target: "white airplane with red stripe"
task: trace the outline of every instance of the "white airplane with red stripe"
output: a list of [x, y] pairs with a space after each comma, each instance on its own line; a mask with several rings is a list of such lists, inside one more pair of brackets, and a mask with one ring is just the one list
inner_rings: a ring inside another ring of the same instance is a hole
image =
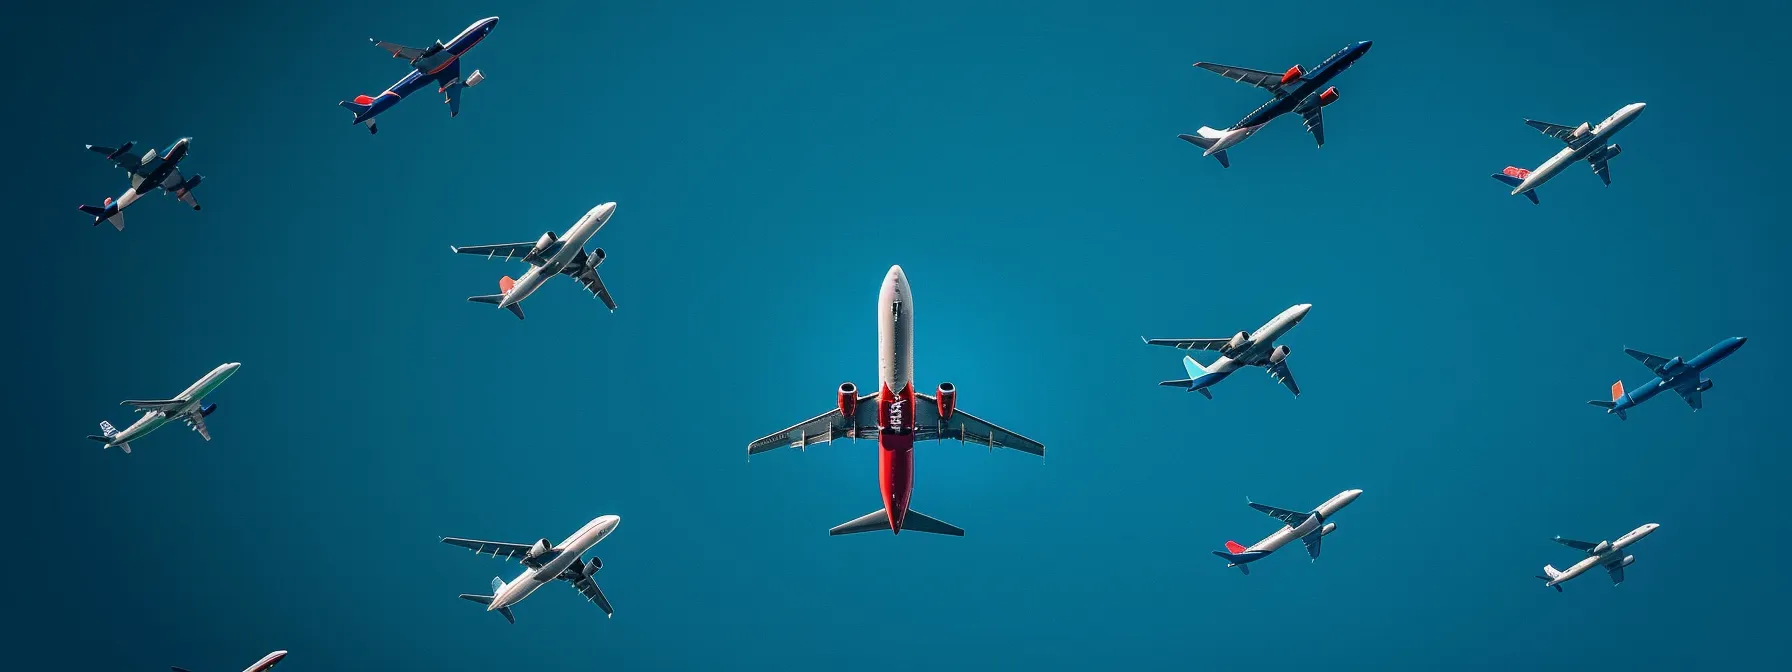
[[547, 279], [563, 274], [574, 278], [613, 312], [617, 306], [596, 270], [606, 257], [601, 247], [587, 253], [583, 247], [607, 222], [616, 208], [616, 203], [610, 202], [595, 206], [582, 217], [561, 237], [551, 231], [544, 233], [538, 241], [495, 245], [451, 247], [454, 253], [481, 255], [491, 259], [501, 255], [506, 261], [517, 258], [533, 266], [518, 280], [505, 275], [499, 282], [500, 294], [468, 297], [469, 301], [496, 305], [511, 312], [520, 319], [525, 318], [520, 303], [534, 293]]
[[838, 389], [835, 408], [782, 431], [754, 441], [747, 447], [749, 456], [787, 446], [799, 448], [840, 439], [877, 439], [879, 450], [879, 482], [882, 493], [881, 508], [830, 529], [830, 536], [886, 529], [896, 533], [906, 530], [962, 537], [964, 530], [909, 508], [914, 478], [914, 447], [917, 441], [946, 439], [1012, 449], [1043, 457], [1044, 445], [983, 420], [956, 407], [956, 388], [949, 382], [939, 383], [935, 396], [916, 392], [913, 381], [913, 302], [909, 282], [900, 266], [891, 266], [882, 285], [877, 309], [880, 389], [876, 394], [860, 395], [852, 382], [843, 383]]
[[1237, 567], [1247, 576], [1250, 572], [1248, 564], [1261, 559], [1297, 539], [1303, 542], [1312, 560], [1316, 560], [1320, 555], [1322, 538], [1338, 529], [1336, 523], [1328, 521], [1330, 517], [1357, 499], [1364, 492], [1358, 488], [1342, 492], [1328, 500], [1312, 511], [1303, 513], [1248, 501], [1249, 506], [1284, 523], [1284, 527], [1248, 548], [1235, 541], [1226, 541], [1226, 551], [1213, 551], [1213, 554], [1228, 561], [1228, 567]]
[[[244, 672], [267, 672], [271, 670], [287, 656], [288, 652], [284, 650], [277, 650], [268, 654], [249, 667], [245, 668]], [[183, 668], [175, 666], [171, 666], [172, 672], [191, 672]]]

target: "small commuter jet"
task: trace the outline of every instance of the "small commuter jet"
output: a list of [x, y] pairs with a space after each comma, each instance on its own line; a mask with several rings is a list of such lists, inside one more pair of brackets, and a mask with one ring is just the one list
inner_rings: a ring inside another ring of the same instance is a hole
[[1540, 203], [1535, 190], [1575, 162], [1585, 160], [1607, 187], [1611, 184], [1608, 161], [1621, 153], [1621, 147], [1616, 144], [1605, 144], [1609, 139], [1628, 125], [1645, 109], [1646, 104], [1638, 102], [1624, 106], [1596, 126], [1584, 122], [1576, 128], [1528, 119], [1525, 123], [1546, 135], [1564, 141], [1568, 146], [1533, 171], [1511, 166], [1490, 176], [1512, 187], [1511, 195], [1524, 195], [1534, 204]]
[[1318, 145], [1322, 147], [1325, 141], [1321, 109], [1339, 99], [1337, 87], [1327, 87], [1328, 83], [1369, 51], [1372, 41], [1363, 41], [1350, 44], [1332, 55], [1309, 73], [1297, 64], [1281, 74], [1198, 61], [1195, 66], [1237, 81], [1265, 89], [1272, 95], [1272, 99], [1257, 108], [1236, 124], [1222, 131], [1202, 126], [1196, 135], [1181, 134], [1179, 138], [1204, 149], [1203, 156], [1213, 156], [1224, 167], [1229, 167], [1227, 149], [1245, 140], [1275, 118], [1290, 112], [1299, 114]]
[[550, 545], [548, 539], [543, 538], [531, 545], [487, 541], [450, 537], [441, 539], [445, 543], [470, 549], [477, 553], [488, 553], [494, 557], [517, 558], [527, 569], [509, 584], [498, 577], [492, 579], [492, 595], [460, 594], [460, 598], [488, 606], [486, 611], [497, 611], [513, 625], [515, 621], [511, 608], [547, 583], [556, 579], [567, 581], [589, 601], [594, 603], [613, 618], [613, 608], [593, 578], [603, 565], [595, 556], [587, 563], [579, 557], [601, 541], [619, 525], [620, 516], [604, 515], [589, 522], [558, 545]]
[[214, 369], [174, 398], [165, 400], [125, 400], [120, 405], [132, 406], [144, 415], [123, 431], [117, 430], [108, 420], [100, 423], [102, 435], [88, 435], [88, 439], [103, 443], [106, 448], [119, 447], [128, 455], [131, 451], [130, 442], [146, 435], [174, 420], [182, 420], [206, 441], [211, 441], [204, 419], [216, 410], [217, 404], [204, 404], [205, 397], [220, 386], [241, 367], [240, 363], [226, 363]]
[[1184, 366], [1191, 378], [1160, 382], [1161, 386], [1182, 387], [1212, 399], [1212, 393], [1207, 389], [1245, 366], [1263, 366], [1271, 376], [1297, 397], [1301, 391], [1285, 361], [1292, 351], [1287, 345], [1276, 346], [1275, 341], [1299, 323], [1310, 310], [1312, 304], [1298, 304], [1287, 309], [1254, 332], [1241, 331], [1228, 339], [1143, 339], [1147, 344], [1165, 346], [1185, 350], [1219, 351], [1223, 355], [1211, 365], [1205, 367], [1189, 355], [1184, 357]]
[[587, 254], [583, 247], [608, 221], [617, 206], [613, 201], [593, 207], [560, 238], [550, 231], [534, 242], [458, 247], [450, 246], [453, 253], [479, 255], [493, 258], [501, 254], [506, 261], [518, 257], [533, 267], [517, 280], [504, 276], [499, 283], [501, 294], [468, 297], [469, 301], [496, 305], [511, 312], [520, 319], [525, 318], [520, 303], [538, 289], [547, 279], [559, 273], [573, 277], [614, 313], [616, 304], [596, 271], [605, 259], [605, 251], [600, 247]]
[[125, 227], [121, 211], [153, 189], [162, 189], [165, 193], [175, 196], [196, 211], [202, 209], [191, 192], [203, 181], [203, 176], [196, 175], [189, 179], [183, 177], [177, 166], [188, 153], [191, 138], [181, 138], [159, 153], [153, 148], [139, 157], [128, 154], [136, 143], [128, 142], [116, 148], [86, 144], [88, 150], [104, 155], [116, 165], [131, 174], [131, 187], [117, 198], [107, 198], [101, 206], [80, 205], [79, 210], [94, 217], [93, 226], [107, 221], [120, 231]]
[[748, 456], [788, 446], [798, 448], [839, 439], [874, 439], [878, 441], [879, 479], [883, 499], [880, 508], [829, 530], [831, 536], [889, 529], [894, 535], [903, 530], [962, 537], [965, 530], [909, 508], [914, 486], [915, 444], [920, 441], [955, 439], [963, 443], [1007, 448], [1043, 457], [1045, 445], [993, 424], [956, 407], [956, 391], [952, 382], [939, 383], [933, 396], [914, 390], [913, 332], [914, 307], [912, 290], [901, 266], [891, 266], [884, 279], [878, 303], [878, 345], [880, 388], [876, 393], [862, 395], [851, 381], [838, 386], [835, 408], [789, 428], [749, 443]]
[[[245, 668], [244, 672], [267, 672], [272, 669], [288, 655], [288, 651], [280, 650], [268, 654], [249, 667]], [[191, 672], [184, 668], [171, 666], [172, 672]]]
[[1723, 340], [1690, 360], [1682, 361], [1679, 357], [1667, 358], [1628, 348], [1624, 351], [1658, 376], [1633, 392], [1626, 392], [1621, 379], [1611, 386], [1611, 401], [1591, 400], [1587, 404], [1604, 408], [1608, 414], [1615, 414], [1622, 420], [1627, 419], [1627, 411], [1665, 390], [1674, 390], [1695, 413], [1702, 408], [1702, 392], [1712, 389], [1713, 381], [1702, 377], [1704, 370], [1727, 358], [1747, 342], [1746, 337], [1731, 337]]
[[460, 58], [488, 35], [498, 22], [498, 17], [489, 17], [474, 23], [446, 44], [438, 41], [426, 48], [420, 49], [377, 40], [369, 40], [378, 47], [391, 53], [392, 57], [406, 60], [414, 69], [377, 96], [359, 95], [352, 101], [340, 101], [339, 105], [354, 113], [353, 124], [365, 123], [370, 133], [377, 133], [375, 117], [431, 82], [438, 83], [438, 93], [444, 94], [451, 116], [457, 116], [460, 106], [461, 90], [476, 86], [486, 79], [481, 71], [476, 70], [463, 80], [461, 76]]
[[1602, 541], [1598, 544], [1556, 537], [1555, 542], [1587, 553], [1587, 557], [1565, 570], [1558, 570], [1551, 565], [1545, 564], [1544, 575], [1535, 577], [1546, 581], [1546, 586], [1562, 592], [1560, 584], [1576, 577], [1595, 567], [1602, 567], [1606, 569], [1614, 586], [1621, 584], [1625, 578], [1624, 568], [1632, 564], [1636, 557], [1623, 553], [1625, 548], [1655, 531], [1660, 526], [1655, 523], [1647, 523], [1625, 534], [1615, 541]]
[[1296, 539], [1303, 542], [1312, 560], [1316, 560], [1320, 555], [1322, 538], [1338, 529], [1335, 522], [1327, 522], [1328, 518], [1357, 499], [1364, 492], [1359, 489], [1343, 491], [1310, 512], [1303, 513], [1247, 501], [1249, 506], [1285, 523], [1281, 529], [1248, 548], [1234, 541], [1226, 541], [1226, 551], [1213, 551], [1213, 554], [1228, 561], [1228, 567], [1238, 567], [1246, 575], [1250, 574], [1248, 564], [1263, 558]]

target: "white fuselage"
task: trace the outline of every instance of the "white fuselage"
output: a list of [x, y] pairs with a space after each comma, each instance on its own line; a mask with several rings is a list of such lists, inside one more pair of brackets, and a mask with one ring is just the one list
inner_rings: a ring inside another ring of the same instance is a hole
[[1212, 365], [1205, 367], [1209, 373], [1229, 373], [1245, 366], [1247, 362], [1265, 361], [1275, 346], [1275, 341], [1285, 334], [1300, 322], [1311, 309], [1312, 304], [1298, 304], [1287, 309], [1249, 335], [1249, 343], [1240, 350], [1228, 353], [1215, 361]]
[[1564, 148], [1537, 168], [1531, 171], [1510, 194], [1518, 195], [1541, 186], [1572, 164], [1585, 158], [1606, 145], [1612, 137], [1635, 119], [1647, 105], [1643, 103], [1633, 103], [1618, 110], [1587, 132], [1593, 138], [1578, 147]]
[[536, 291], [545, 281], [561, 272], [583, 249], [585, 245], [605, 224], [616, 208], [616, 203], [610, 202], [596, 206], [589, 211], [558, 240], [563, 243], [559, 249], [541, 265], [533, 265], [505, 294], [499, 305], [503, 308], [519, 303]]
[[1572, 579], [1595, 567], [1600, 567], [1623, 559], [1625, 548], [1655, 531], [1660, 525], [1655, 523], [1647, 523], [1627, 533], [1611, 543], [1606, 551], [1595, 555], [1590, 555], [1549, 580], [1546, 585], [1554, 586]]
[[268, 654], [249, 667], [244, 670], [244, 672], [266, 672], [272, 669], [288, 655], [288, 651], [280, 650]]
[[1204, 157], [1226, 150], [1240, 143], [1268, 124], [1268, 121], [1258, 125], [1238, 128], [1222, 131], [1212, 146], [1203, 152]]
[[1248, 548], [1246, 552], [1272, 552], [1288, 544], [1303, 538], [1325, 524], [1325, 519], [1347, 506], [1362, 494], [1362, 490], [1354, 489], [1342, 492], [1322, 504], [1316, 510], [1320, 516], [1310, 516], [1299, 525], [1287, 525]]
[[488, 611], [506, 608], [518, 603], [544, 585], [557, 579], [563, 571], [616, 528], [620, 521], [619, 516], [605, 515], [592, 520], [553, 548], [563, 551], [550, 561], [537, 568], [529, 568], [497, 592], [488, 607]]
[[240, 368], [241, 363], [226, 363], [216, 368], [173, 398], [186, 401], [184, 405], [176, 408], [144, 412], [142, 416], [130, 426], [112, 436], [108, 444], [113, 446], [128, 443], [152, 432], [172, 420], [197, 412], [207, 395], [221, 385]]
[[882, 285], [878, 305], [878, 344], [879, 382], [892, 393], [899, 394], [914, 380], [913, 344], [913, 310], [911, 289], [905, 274], [899, 266], [891, 266]]

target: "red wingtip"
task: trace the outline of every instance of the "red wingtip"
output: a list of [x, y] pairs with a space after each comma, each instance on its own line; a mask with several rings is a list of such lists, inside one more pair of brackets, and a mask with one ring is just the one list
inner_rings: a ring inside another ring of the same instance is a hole
[[1625, 393], [1622, 381], [1621, 380], [1614, 383], [1611, 388], [1612, 401], [1617, 402], [1623, 397]]
[[499, 282], [499, 286], [502, 293], [509, 293], [515, 285], [515, 280], [508, 276], [503, 276]]
[[1524, 179], [1529, 175], [1530, 171], [1529, 170], [1511, 166], [1509, 166], [1502, 171], [1509, 176]]
[[1236, 555], [1244, 553], [1247, 549], [1246, 547], [1235, 541], [1228, 540], [1225, 545], [1229, 553]]
[[362, 94], [357, 96], [354, 100], [355, 103], [361, 105], [371, 105], [374, 99], [368, 95]]

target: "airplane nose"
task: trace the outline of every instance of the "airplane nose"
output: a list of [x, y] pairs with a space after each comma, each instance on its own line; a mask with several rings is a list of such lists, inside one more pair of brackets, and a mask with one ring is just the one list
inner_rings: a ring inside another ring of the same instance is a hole
[[1371, 41], [1364, 41], [1359, 43], [1362, 53], [1369, 51], [1372, 46], [1373, 42]]

